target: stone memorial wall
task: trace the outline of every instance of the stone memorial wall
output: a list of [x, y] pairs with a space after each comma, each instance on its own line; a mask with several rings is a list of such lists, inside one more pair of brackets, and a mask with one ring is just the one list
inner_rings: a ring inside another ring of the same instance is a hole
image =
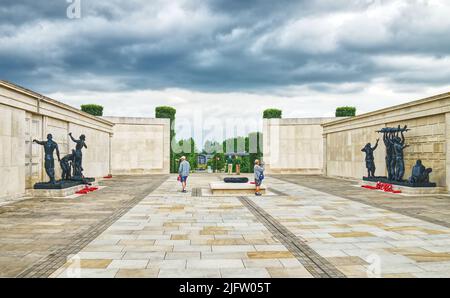
[[324, 147], [326, 151], [323, 168], [327, 176], [359, 179], [366, 174], [364, 155], [361, 150], [368, 141], [374, 144], [380, 137], [380, 146], [374, 153], [377, 175], [387, 176], [385, 161], [386, 151], [383, 144], [382, 135], [375, 132], [385, 127], [408, 126], [409, 131], [405, 132], [406, 143], [411, 146], [404, 149], [405, 171], [405, 180], [409, 177], [416, 160], [421, 159], [425, 166], [434, 169], [429, 178], [439, 186], [448, 188], [450, 184], [450, 160], [449, 156], [450, 136], [450, 93], [444, 94], [380, 110], [350, 118], [329, 122], [323, 124], [324, 136]]
[[383, 143], [382, 135], [376, 132], [385, 127], [395, 127], [407, 125], [409, 130], [405, 132], [406, 144], [411, 145], [404, 150], [405, 172], [404, 178], [408, 180], [416, 160], [421, 159], [425, 166], [434, 169], [430, 176], [430, 181], [436, 182], [439, 187], [450, 188], [450, 92], [435, 96], [383, 109], [349, 118], [315, 118], [293, 119], [265, 119], [263, 128], [264, 152], [264, 160], [266, 164], [267, 173], [278, 174], [321, 174], [332, 177], [360, 179], [367, 174], [365, 159], [365, 155], [361, 150], [369, 141], [373, 146], [380, 137], [380, 144], [374, 155], [377, 175], [386, 176], [385, 147]]
[[[135, 121], [129, 118], [122, 119], [116, 118], [107, 119], [90, 115], [75, 108], [21, 87], [4, 81], [0, 81], [0, 202], [17, 198], [23, 196], [26, 190], [32, 188], [35, 183], [48, 179], [43, 166], [43, 150], [41, 146], [32, 142], [33, 139], [43, 140], [49, 132], [59, 146], [61, 157], [71, 152], [75, 145], [69, 138], [68, 133], [72, 132], [76, 139], [82, 134], [86, 135], [86, 142], [88, 148], [83, 155], [83, 166], [85, 175], [91, 177], [102, 177], [113, 173], [128, 174], [146, 172], [168, 173], [169, 153], [168, 141], [170, 137], [169, 132], [169, 120], [163, 119], [149, 119]], [[124, 147], [120, 145], [120, 141], [116, 142], [114, 134], [117, 130], [117, 138], [123, 139], [119, 128], [115, 128], [115, 122], [121, 123], [125, 121], [129, 122], [126, 128], [130, 134], [134, 131], [146, 130], [146, 134], [137, 133], [141, 138], [135, 139], [132, 146]], [[113, 156], [127, 156], [130, 163], [126, 165]], [[61, 170], [55, 156], [55, 162], [56, 178], [60, 178]], [[132, 163], [134, 156], [139, 156], [144, 162]], [[129, 171], [114, 171], [125, 167]], [[148, 126], [138, 122], [143, 120]], [[147, 162], [147, 158], [152, 161]]]

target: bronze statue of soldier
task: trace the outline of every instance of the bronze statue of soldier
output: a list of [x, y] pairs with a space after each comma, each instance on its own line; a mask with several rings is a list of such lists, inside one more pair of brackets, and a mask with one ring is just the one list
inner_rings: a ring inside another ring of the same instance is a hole
[[62, 171], [62, 175], [61, 173], [62, 179], [63, 180], [70, 180], [72, 175], [71, 172], [73, 162], [75, 154], [75, 150], [72, 150], [72, 153], [65, 156], [60, 160], [60, 164]]
[[39, 141], [35, 139], [34, 138], [33, 142], [43, 146], [45, 154], [44, 163], [45, 170], [50, 179], [49, 184], [56, 184], [55, 175], [54, 155], [54, 151], [56, 151], [58, 161], [60, 161], [60, 155], [58, 145], [53, 139], [52, 135], [48, 133], [47, 137], [47, 141]]
[[72, 133], [68, 133], [72, 141], [76, 143], [76, 145], [73, 160], [73, 178], [78, 179], [83, 179], [83, 173], [82, 175], [83, 170], [82, 165], [82, 148], [86, 148], [87, 150], [87, 146], [85, 142], [85, 136], [84, 134], [80, 135], [80, 139], [76, 140], [72, 135]]
[[365, 152], [366, 156], [365, 158], [367, 171], [368, 171], [368, 177], [370, 178], [375, 177], [375, 171], [376, 169], [374, 161], [374, 152], [378, 146], [379, 140], [378, 138], [374, 147], [371, 146], [371, 143], [367, 143], [364, 148], [361, 149], [362, 152]]
[[412, 170], [412, 175], [409, 179], [410, 184], [418, 184], [416, 183], [426, 184], [430, 183], [429, 178], [430, 173], [432, 172], [432, 168], [427, 168], [423, 165], [421, 160], [417, 160], [415, 165]]
[[397, 135], [399, 131], [402, 137], [396, 136], [391, 140], [389, 140], [393, 147], [394, 156], [395, 162], [395, 173], [393, 179], [394, 180], [398, 181], [402, 181], [405, 171], [404, 157], [404, 153], [403, 152], [405, 148], [409, 147], [409, 145], [406, 145], [405, 142], [404, 131], [406, 131], [407, 127], [406, 125], [403, 129], [400, 129], [400, 125], [397, 133]]
[[386, 149], [386, 157], [385, 155], [386, 168], [388, 175], [388, 179], [392, 181], [395, 173], [395, 163], [393, 146], [391, 142], [388, 140], [391, 140], [395, 134], [391, 129], [388, 130], [384, 130], [383, 133], [383, 141], [385, 145]]

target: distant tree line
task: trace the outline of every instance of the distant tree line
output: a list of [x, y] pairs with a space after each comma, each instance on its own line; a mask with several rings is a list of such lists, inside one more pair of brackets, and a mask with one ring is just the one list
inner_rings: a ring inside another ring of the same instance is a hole
[[175, 126], [175, 121], [176, 111], [177, 110], [172, 107], [166, 106], [160, 106], [155, 108], [155, 117], [158, 118], [163, 118], [170, 119], [170, 173], [174, 173], [178, 172], [174, 154], [173, 149], [172, 140], [175, 140], [176, 133], [174, 128]]
[[262, 140], [263, 136], [261, 132], [254, 132], [245, 137], [236, 137], [227, 139], [222, 142], [210, 141], [206, 141], [202, 153], [214, 155], [208, 162], [207, 165], [210, 166], [213, 171], [222, 171], [225, 169], [227, 157], [232, 155], [233, 159], [233, 171], [235, 171], [236, 161], [236, 157], [240, 159], [241, 169], [241, 173], [249, 173], [253, 172], [253, 167], [255, 159], [261, 159], [263, 155], [262, 144]]

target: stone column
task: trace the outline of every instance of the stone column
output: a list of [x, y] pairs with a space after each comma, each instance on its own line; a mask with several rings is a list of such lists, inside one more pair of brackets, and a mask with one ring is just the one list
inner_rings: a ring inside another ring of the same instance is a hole
[[[270, 145], [271, 143], [270, 124], [270, 120], [268, 119], [263, 119], [263, 132], [262, 130], [263, 138], [263, 160], [265, 164], [265, 167], [266, 173], [270, 173], [271, 159]], [[252, 148], [249, 149], [252, 150]]]
[[445, 163], [446, 175], [445, 182], [446, 180], [445, 186], [448, 192], [449, 190], [450, 192], [450, 113], [446, 113], [445, 116], [445, 155], [446, 159]]
[[109, 167], [108, 171], [108, 175], [112, 175], [112, 139], [113, 135], [111, 132], [109, 135], [109, 161], [108, 165]]
[[322, 174], [325, 176], [327, 176], [327, 134], [324, 133], [323, 136], [323, 157], [322, 164], [323, 162], [322, 170]]

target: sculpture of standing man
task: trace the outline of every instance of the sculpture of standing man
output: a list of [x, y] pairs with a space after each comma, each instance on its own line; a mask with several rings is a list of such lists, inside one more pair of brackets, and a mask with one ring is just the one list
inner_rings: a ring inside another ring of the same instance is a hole
[[393, 137], [395, 135], [393, 131], [391, 130], [384, 130], [383, 133], [383, 140], [386, 147], [386, 155], [385, 159], [386, 163], [386, 167], [388, 175], [388, 179], [391, 180], [393, 179], [395, 172], [395, 162], [393, 145], [390, 141]]
[[[393, 179], [394, 180], [398, 181], [402, 181], [405, 171], [404, 159], [404, 155], [403, 152], [405, 148], [409, 147], [409, 145], [405, 145], [405, 142], [404, 131], [408, 130], [406, 125], [402, 130], [399, 125], [397, 135], [391, 139], [389, 141], [393, 147], [393, 150], [395, 162], [395, 173]], [[401, 136], [401, 137], [398, 136], [398, 132], [400, 132]]]
[[60, 155], [58, 145], [54, 140], [53, 142], [52, 135], [48, 133], [47, 137], [47, 141], [43, 141], [33, 140], [33, 142], [38, 144], [44, 146], [45, 158], [44, 164], [45, 168], [45, 170], [50, 179], [49, 183], [52, 184], [56, 184], [55, 177], [54, 153], [55, 149], [56, 150], [57, 157], [59, 162], [60, 160]]
[[375, 171], [376, 169], [374, 161], [374, 152], [378, 146], [379, 139], [378, 138], [374, 147], [372, 147], [370, 143], [367, 143], [364, 148], [361, 149], [361, 151], [366, 153], [365, 162], [366, 160], [366, 167], [368, 171], [368, 177], [375, 177]]
[[73, 163], [73, 169], [74, 173], [73, 175], [75, 179], [83, 179], [83, 175], [82, 174], [83, 170], [82, 165], [82, 149], [83, 147], [87, 149], [87, 147], [85, 143], [85, 135], [81, 135], [79, 140], [76, 140], [72, 135], [72, 133], [68, 133], [72, 141], [76, 143], [76, 146], [74, 154]]

